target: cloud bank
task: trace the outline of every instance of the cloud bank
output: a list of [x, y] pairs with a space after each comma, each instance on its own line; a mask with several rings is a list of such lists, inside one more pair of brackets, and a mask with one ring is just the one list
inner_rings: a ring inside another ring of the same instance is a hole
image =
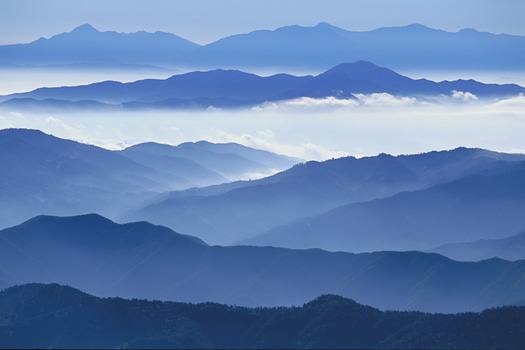
[[416, 98], [410, 97], [397, 97], [387, 93], [373, 93], [371, 94], [352, 94], [353, 98], [343, 99], [332, 96], [320, 98], [303, 97], [289, 100], [274, 102], [267, 102], [258, 106], [253, 107], [252, 110], [260, 111], [263, 110], [290, 109], [324, 109], [328, 108], [335, 109], [340, 108], [373, 107], [396, 107], [412, 105], [416, 104], [418, 102]]
[[[358, 95], [354, 99], [338, 100], [333, 98], [321, 99], [297, 99], [292, 106], [274, 103], [258, 110], [216, 111], [168, 111], [69, 113], [25, 113], [0, 111], [0, 128], [25, 128], [38, 129], [53, 135], [99, 146], [110, 149], [120, 149], [137, 143], [151, 141], [175, 145], [188, 141], [235, 142], [251, 147], [309, 160], [322, 160], [349, 155], [358, 156], [375, 155], [379, 153], [408, 154], [455, 148], [460, 146], [485, 148], [505, 152], [525, 150], [525, 94], [502, 100], [473, 100], [464, 92], [460, 96], [470, 99], [466, 104], [461, 98], [457, 103], [429, 104], [386, 94]], [[452, 103], [453, 99], [449, 94], [448, 98]]]
[[460, 91], [452, 90], [451, 95], [452, 99], [458, 100], [466, 102], [478, 100], [478, 97], [475, 95], [469, 92], [464, 92]]

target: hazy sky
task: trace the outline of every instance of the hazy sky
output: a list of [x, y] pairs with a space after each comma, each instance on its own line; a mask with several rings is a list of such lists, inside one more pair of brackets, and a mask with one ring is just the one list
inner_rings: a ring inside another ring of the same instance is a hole
[[173, 0], [169, 1], [149, 0], [0, 0], [0, 44], [28, 42], [71, 30], [84, 23], [89, 23], [101, 31], [110, 30], [121, 32], [134, 32], [138, 30], [171, 32], [187, 39], [204, 44], [232, 34], [243, 33], [258, 29], [273, 29], [286, 25], [296, 24], [304, 26], [312, 26], [324, 21], [349, 30], [368, 30], [386, 26], [400, 26], [419, 22], [432, 28], [454, 31], [467, 27], [489, 32], [525, 35], [525, 0], [377, 0], [253, 0]]

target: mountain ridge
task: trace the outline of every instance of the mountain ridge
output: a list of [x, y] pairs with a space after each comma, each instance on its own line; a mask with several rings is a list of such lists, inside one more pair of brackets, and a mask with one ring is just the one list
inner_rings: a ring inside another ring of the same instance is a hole
[[112, 151], [95, 146], [55, 137], [37, 130], [19, 129], [2, 129], [0, 133], [0, 161], [3, 165], [0, 169], [0, 227], [4, 228], [40, 214], [69, 215], [97, 212], [112, 217], [118, 212], [128, 209], [160, 192], [222, 183], [245, 178], [251, 173], [261, 174], [287, 168], [296, 163], [297, 159], [287, 157], [242, 146], [234, 147], [208, 143], [205, 147], [188, 143], [181, 147], [162, 145], [146, 152], [147, 145], [136, 145], [121, 151]]
[[434, 252], [459, 261], [476, 261], [488, 259], [493, 257], [497, 257], [512, 261], [519, 260], [525, 260], [525, 232], [523, 232], [513, 236], [505, 238], [491, 240], [487, 239], [461, 243], [450, 243], [428, 250], [428, 252]]
[[70, 287], [56, 284], [33, 284], [12, 287], [0, 292], [0, 328], [5, 346], [15, 348], [42, 348], [46, 347], [67, 348], [230, 348], [411, 348], [481, 348], [508, 349], [519, 348], [523, 342], [522, 321], [525, 312], [523, 307], [506, 307], [475, 313], [447, 315], [392, 311], [384, 312], [359, 304], [352, 300], [333, 295], [322, 295], [300, 306], [288, 308], [244, 308], [212, 303], [192, 304], [116, 298], [99, 298]]
[[319, 249], [293, 250], [280, 248], [240, 246], [234, 247], [210, 246], [200, 240], [176, 233], [167, 228], [144, 222], [117, 224], [95, 214], [74, 217], [58, 217], [40, 216], [17, 226], [0, 231], [0, 288], [31, 282], [67, 284], [99, 296], [113, 296], [196, 302], [210, 301], [249, 306], [270, 306], [297, 305], [308, 301], [322, 294], [338, 294], [381, 309], [401, 309], [440, 312], [453, 312], [475, 310], [520, 302], [525, 290], [525, 283], [521, 278], [525, 270], [525, 261], [511, 262], [499, 259], [484, 260], [478, 263], [458, 262], [434, 253], [408, 252], [380, 252], [359, 254], [327, 252]]
[[0, 46], [1, 62], [5, 63], [47, 65], [59, 65], [77, 63], [112, 63], [158, 65], [169, 65], [170, 57], [177, 56], [195, 49], [201, 46], [173, 34], [161, 32], [149, 33], [142, 31], [127, 34], [110, 31], [100, 32], [87, 23], [68, 32], [54, 35], [49, 38], [42, 38], [27, 44], [4, 45]]
[[[361, 60], [366, 60], [395, 69], [478, 69], [482, 70], [506, 68], [518, 70], [525, 70], [523, 45], [525, 37], [506, 34], [495, 34], [466, 29], [450, 32], [415, 24], [399, 27], [386, 27], [365, 31], [350, 31], [324, 23], [311, 27], [304, 27], [296, 25], [281, 27], [274, 30], [256, 30], [248, 33], [231, 35], [202, 46], [168, 33], [159, 32], [149, 33], [142, 31], [134, 33], [99, 32], [90, 25], [83, 25], [70, 32], [55, 35], [48, 39], [41, 38], [31, 43], [0, 46], [0, 51], [3, 63], [61, 64], [78, 62], [117, 61], [123, 63], [137, 63], [195, 69], [231, 68], [240, 69], [255, 68], [305, 70], [313, 71], [324, 70], [341, 62]], [[97, 51], [98, 55], [82, 55], [77, 52], [59, 52], [52, 54], [41, 49], [56, 41], [64, 40], [76, 35], [118, 37], [121, 42], [135, 38], [135, 57], [120, 56], [100, 50], [101, 45], [92, 47], [93, 52]], [[146, 46], [141, 40], [145, 37], [157, 38], [162, 45]], [[165, 50], [167, 42], [173, 50]]]
[[367, 202], [355, 203], [341, 206], [316, 216], [300, 219], [293, 223], [272, 229], [254, 238], [243, 240], [239, 244], [267, 245], [300, 248], [317, 247], [329, 250], [345, 250], [357, 252], [385, 249], [402, 250], [426, 250], [438, 245], [480, 239], [495, 239], [522, 232], [525, 228], [525, 222], [521, 214], [525, 207], [523, 194], [525, 190], [520, 180], [525, 170], [525, 162], [520, 161], [498, 173], [474, 174], [463, 177], [425, 189], [397, 193], [391, 197], [379, 198]]
[[125, 221], [140, 219], [167, 226], [179, 232], [192, 233], [213, 244], [233, 244], [281, 225], [324, 213], [339, 206], [393, 196], [400, 192], [426, 188], [442, 183], [446, 183], [465, 176], [478, 173], [492, 174], [507, 170], [517, 161], [525, 161], [525, 155], [508, 155], [477, 149], [458, 148], [454, 150], [402, 156], [381, 155], [361, 158], [347, 157], [321, 162], [309, 162], [297, 165], [285, 171], [266, 178], [243, 183], [235, 183], [181, 192], [171, 192], [158, 197], [143, 207], [120, 217]]
[[424, 79], [411, 79], [392, 70], [366, 61], [358, 61], [353, 63], [342, 63], [316, 76], [297, 76], [286, 74], [277, 74], [265, 77], [236, 70], [225, 70], [197, 71], [174, 75], [166, 79], [146, 79], [128, 83], [109, 81], [77, 86], [49, 88], [40, 88], [29, 92], [0, 96], [0, 106], [8, 107], [10, 100], [24, 98], [33, 99], [28, 101], [38, 105], [39, 100], [52, 99], [71, 103], [86, 100], [93, 100], [112, 108], [171, 108], [179, 108], [185, 104], [196, 108], [221, 107], [252, 107], [269, 102], [280, 102], [304, 97], [315, 98], [333, 97], [347, 99], [356, 99], [356, 94], [386, 93], [395, 96], [412, 97], [424, 100], [446, 98], [456, 91], [474, 94], [476, 98], [503, 98], [525, 93], [525, 88], [515, 84], [486, 84], [471, 80], [461, 80], [436, 82]]

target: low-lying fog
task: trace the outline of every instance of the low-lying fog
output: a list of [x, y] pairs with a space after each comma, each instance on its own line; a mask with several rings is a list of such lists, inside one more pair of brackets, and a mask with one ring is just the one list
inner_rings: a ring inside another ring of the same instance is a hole
[[32, 113], [0, 110], [0, 128], [34, 128], [59, 137], [71, 139], [112, 149], [117, 149], [144, 141], [156, 141], [175, 145], [187, 141], [236, 142], [248, 146], [306, 159], [322, 160], [346, 155], [363, 156], [381, 153], [398, 154], [410, 154], [436, 150], [451, 149], [459, 146], [484, 148], [504, 152], [525, 152], [525, 96], [521, 95], [501, 101], [481, 101], [463, 93], [456, 96], [443, 97], [444, 103], [438, 104], [422, 103], [409, 98], [398, 98], [385, 94], [361, 95], [357, 101], [328, 99], [319, 100], [303, 99], [238, 111], [214, 110], [195, 111], [101, 112], [50, 112]]

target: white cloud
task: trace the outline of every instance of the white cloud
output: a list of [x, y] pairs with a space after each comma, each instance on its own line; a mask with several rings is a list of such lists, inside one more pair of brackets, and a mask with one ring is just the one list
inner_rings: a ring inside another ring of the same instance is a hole
[[279, 172], [283, 170], [284, 169], [268, 169], [268, 171], [266, 172], [251, 172], [242, 174], [239, 178], [234, 180], [255, 180], [274, 175]]
[[53, 117], [48, 117], [44, 119], [47, 126], [61, 134], [65, 132], [69, 137], [83, 135], [83, 132], [79, 129], [67, 124], [60, 119]]
[[295, 99], [284, 101], [282, 104], [287, 107], [313, 108], [318, 107], [343, 107], [356, 106], [360, 104], [352, 99], [339, 99], [329, 95], [329, 97], [318, 99], [307, 97], [303, 97]]
[[265, 150], [276, 153], [306, 160], [324, 160], [332, 158], [338, 158], [350, 155], [346, 152], [340, 151], [333, 151], [319, 145], [311, 143], [304, 143], [296, 145], [283, 144], [274, 140], [275, 134], [270, 130], [262, 131], [271, 137], [256, 137], [249, 134], [235, 135], [222, 130], [216, 130], [216, 137], [207, 137], [208, 141], [213, 142], [233, 142], [257, 149]]
[[466, 102], [478, 100], [478, 97], [475, 95], [469, 92], [465, 92], [453, 90], [451, 92], [451, 96], [453, 99], [462, 101]]
[[10, 116], [16, 118], [24, 117], [24, 115], [22, 113], [14, 111], [11, 111], [7, 114]]
[[267, 130], [258, 130], [257, 133], [260, 137], [267, 139], [271, 139], [275, 138], [275, 133], [271, 130], [269, 129], [265, 129]]
[[252, 107], [252, 110], [255, 111], [265, 111], [278, 109], [279, 107], [276, 103], [272, 102], [265, 102], [257, 106]]
[[414, 97], [396, 97], [387, 93], [373, 93], [371, 94], [353, 94], [358, 100], [360, 105], [368, 106], [387, 107], [414, 105], [417, 101]]
[[373, 93], [371, 94], [352, 94], [356, 99], [340, 99], [333, 96], [322, 98], [318, 98], [304, 97], [277, 102], [266, 102], [258, 106], [252, 108], [252, 110], [259, 111], [264, 111], [282, 109], [296, 109], [294, 108], [308, 109], [317, 108], [315, 109], [330, 108], [354, 108], [362, 106], [387, 107], [405, 106], [414, 104], [418, 101], [412, 97], [396, 97], [387, 93]]
[[525, 107], [525, 95], [522, 93], [518, 94], [520, 95], [506, 99], [498, 101], [493, 104], [493, 106], [498, 107]]

